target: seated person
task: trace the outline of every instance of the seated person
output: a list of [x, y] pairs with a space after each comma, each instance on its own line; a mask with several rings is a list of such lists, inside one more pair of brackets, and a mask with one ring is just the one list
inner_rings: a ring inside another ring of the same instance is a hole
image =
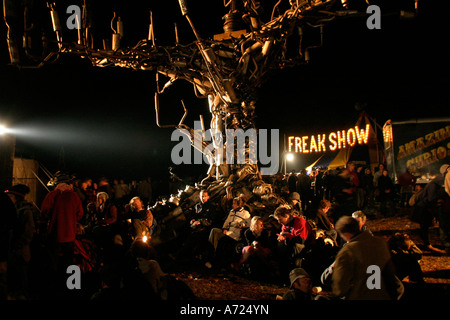
[[301, 216], [303, 216], [304, 215], [301, 207], [301, 201], [300, 194], [297, 192], [293, 192], [289, 194], [289, 200], [290, 200], [289, 204], [291, 204], [293, 208], [296, 212], [296, 215]]
[[315, 219], [316, 225], [318, 229], [320, 229], [324, 230], [326, 234], [331, 236], [336, 240], [337, 236], [337, 232], [334, 227], [334, 225], [330, 220], [327, 213], [331, 207], [331, 205], [330, 201], [326, 200], [320, 200], [318, 210]]
[[151, 236], [155, 231], [157, 223], [153, 216], [152, 212], [149, 210], [144, 208], [144, 204], [139, 197], [134, 197], [130, 200], [129, 205], [131, 213], [131, 221], [132, 235], [133, 239]]
[[251, 220], [250, 227], [244, 231], [244, 237], [245, 245], [242, 251], [242, 255], [238, 266], [241, 267], [245, 262], [252, 266], [250, 269], [253, 270], [256, 268], [259, 270], [263, 269], [266, 271], [269, 264], [269, 259], [271, 252], [269, 245], [269, 239], [267, 230], [264, 229], [264, 223], [262, 217], [258, 216], [254, 216]]
[[236, 246], [242, 239], [242, 235], [243, 229], [248, 228], [250, 224], [251, 215], [248, 211], [241, 207], [241, 201], [239, 197], [233, 198], [232, 208], [223, 224], [222, 229], [216, 228], [212, 229], [209, 239], [213, 246], [216, 252], [216, 256], [220, 262], [226, 263], [227, 262], [232, 262], [236, 256]]
[[301, 255], [300, 255], [313, 236], [312, 230], [306, 219], [293, 215], [293, 209], [288, 205], [281, 205], [274, 211], [274, 216], [281, 225], [281, 231], [278, 235], [279, 252], [291, 261], [292, 258], [296, 265], [301, 264]]
[[424, 283], [424, 276], [419, 262], [422, 258], [422, 252], [411, 239], [408, 234], [397, 232], [388, 240], [389, 247], [395, 268], [396, 276], [401, 280], [407, 277], [412, 281], [420, 283]]

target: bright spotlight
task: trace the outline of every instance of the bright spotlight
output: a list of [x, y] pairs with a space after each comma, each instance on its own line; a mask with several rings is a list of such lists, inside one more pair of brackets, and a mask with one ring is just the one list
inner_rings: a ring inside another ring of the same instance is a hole
[[0, 135], [6, 134], [8, 132], [7, 128], [3, 125], [0, 125]]
[[294, 160], [294, 155], [292, 153], [288, 153], [286, 156], [286, 160], [290, 161]]

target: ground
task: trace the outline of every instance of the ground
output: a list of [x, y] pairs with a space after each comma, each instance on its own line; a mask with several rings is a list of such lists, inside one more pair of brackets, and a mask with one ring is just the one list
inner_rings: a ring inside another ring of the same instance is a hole
[[[409, 219], [410, 211], [406, 209], [397, 213], [394, 217], [384, 218], [369, 218], [367, 224], [374, 234], [386, 239], [396, 231], [408, 232], [415, 243], [423, 250], [423, 258], [420, 263], [425, 276], [426, 288], [418, 288], [415, 283], [410, 282], [407, 278], [403, 280], [405, 287], [405, 293], [402, 299], [406, 300], [450, 299], [450, 255], [439, 253], [425, 249], [419, 235], [419, 225]], [[286, 285], [280, 285], [264, 283], [233, 274], [210, 273], [199, 267], [198, 271], [191, 270], [173, 275], [182, 280], [192, 289], [198, 299], [203, 300], [275, 300], [283, 295], [288, 289]], [[438, 227], [436, 224], [430, 231], [430, 240], [435, 247], [443, 249], [440, 244]]]

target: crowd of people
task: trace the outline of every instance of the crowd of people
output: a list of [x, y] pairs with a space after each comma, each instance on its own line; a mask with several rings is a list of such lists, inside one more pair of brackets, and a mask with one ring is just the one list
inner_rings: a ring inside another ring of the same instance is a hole
[[[287, 176], [280, 174], [265, 178], [282, 201], [268, 216], [256, 212], [242, 193], [219, 205], [212, 201], [207, 189], [198, 190], [199, 201], [191, 208], [185, 210], [172, 238], [166, 243], [159, 243], [167, 223], [151, 207], [158, 198], [152, 191], [151, 178], [131, 183], [103, 178], [95, 182], [91, 179], [78, 180], [66, 175], [58, 176], [51, 191], [47, 194], [38, 208], [24, 199], [31, 190], [24, 184], [13, 185], [1, 194], [2, 217], [0, 235], [0, 299], [81, 298], [95, 300], [130, 299], [195, 299], [195, 295], [186, 284], [166, 272], [175, 266], [179, 269], [189, 265], [209, 271], [232, 272], [258, 280], [290, 285], [284, 299], [399, 299], [404, 291], [402, 280], [406, 278], [421, 285], [425, 282], [418, 262], [423, 253], [407, 234], [394, 233], [388, 242], [373, 235], [366, 226], [367, 212], [376, 207], [376, 212], [385, 218], [394, 215], [397, 207], [411, 207], [413, 214], [412, 219], [420, 223], [425, 247], [435, 250], [428, 238], [428, 230], [434, 217], [438, 220], [443, 244], [449, 248], [449, 220], [450, 178], [448, 164], [441, 167], [440, 175], [418, 190], [415, 178], [409, 171], [399, 177], [399, 186], [394, 185], [383, 165], [372, 175], [370, 168], [358, 167], [350, 162], [344, 169], [335, 171], [321, 170], [309, 176], [304, 169], [297, 175], [294, 170]], [[66, 283], [68, 266], [79, 266], [85, 290], [69, 290]], [[382, 281], [375, 281], [376, 290], [366, 285], [367, 271], [370, 266], [380, 267]], [[317, 288], [318, 284], [332, 294], [322, 295]]]

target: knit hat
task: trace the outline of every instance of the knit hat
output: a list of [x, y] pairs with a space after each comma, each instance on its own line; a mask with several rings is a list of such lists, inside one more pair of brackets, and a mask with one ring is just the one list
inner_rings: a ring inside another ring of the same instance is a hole
[[450, 166], [449, 164], [445, 164], [441, 166], [440, 168], [440, 172], [443, 176], [444, 175], [446, 171], [447, 171]]
[[292, 200], [296, 200], [300, 202], [300, 196], [298, 192], [292, 192], [289, 196], [290, 199]]
[[12, 186], [4, 191], [6, 192], [4, 193], [17, 195], [24, 198], [30, 191], [30, 188], [27, 186], [23, 184], [19, 184]]
[[302, 268], [296, 268], [292, 270], [289, 275], [290, 283], [291, 283], [290, 286], [291, 289], [293, 285], [297, 279], [305, 278], [306, 277], [310, 278], [309, 274]]

